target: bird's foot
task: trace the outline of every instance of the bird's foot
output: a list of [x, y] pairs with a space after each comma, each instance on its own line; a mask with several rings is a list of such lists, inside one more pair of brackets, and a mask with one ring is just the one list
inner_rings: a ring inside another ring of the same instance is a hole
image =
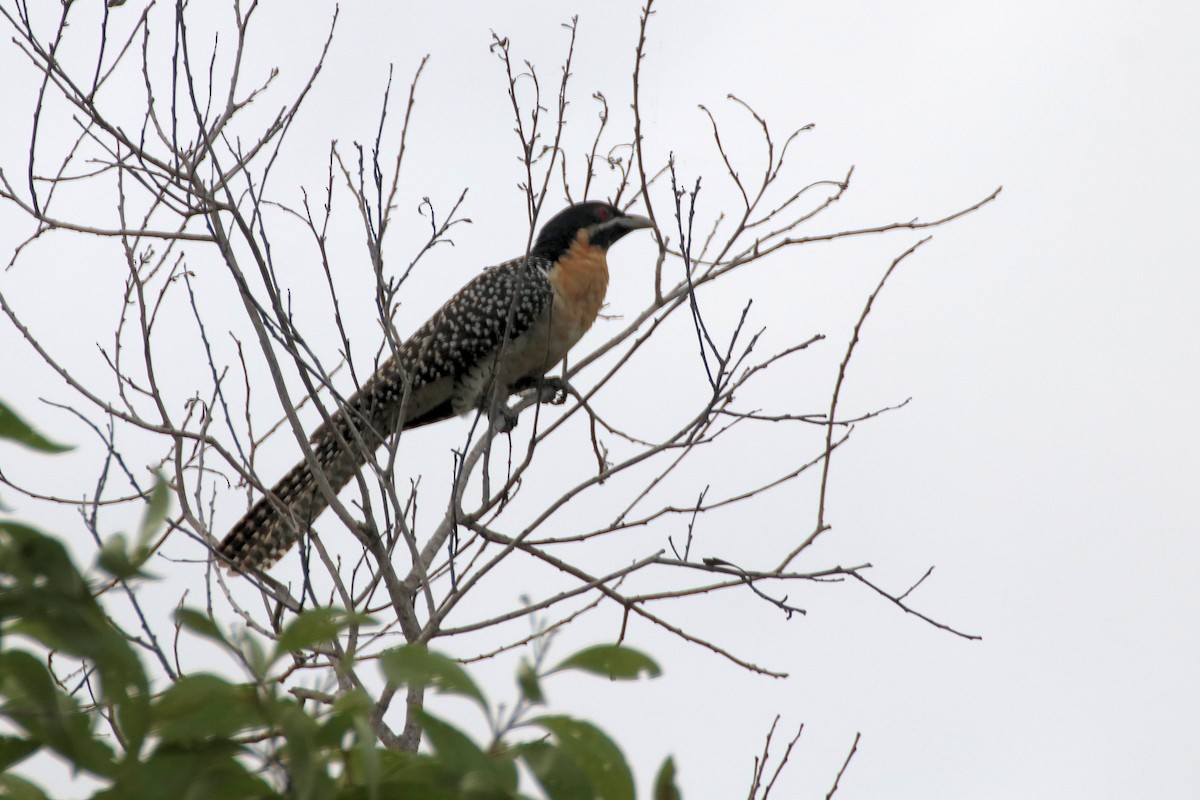
[[[524, 379], [511, 387], [510, 391], [514, 393], [533, 391], [537, 402], [558, 405], [564, 404], [573, 391], [569, 384], [562, 378], [548, 376], [538, 379]], [[518, 415], [512, 408], [500, 400], [496, 400], [489, 410], [488, 414], [492, 429], [499, 433], [508, 433], [516, 427]]]
[[561, 405], [565, 403], [572, 390], [569, 384], [562, 378], [547, 376], [541, 379], [536, 386], [537, 390], [537, 398], [539, 403], [547, 403], [555, 405]]
[[551, 376], [544, 376], [540, 378], [522, 378], [509, 389], [513, 394], [532, 391], [536, 393], [537, 402], [558, 405], [562, 405], [573, 391], [569, 383], [562, 378]]

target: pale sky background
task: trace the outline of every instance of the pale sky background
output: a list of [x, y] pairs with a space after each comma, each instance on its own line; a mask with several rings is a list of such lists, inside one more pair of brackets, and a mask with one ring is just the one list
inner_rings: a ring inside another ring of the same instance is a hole
[[[730, 203], [700, 102], [719, 115], [750, 166], [760, 157], [754, 129], [724, 96], [735, 93], [771, 122], [779, 140], [792, 128], [815, 122], [788, 157], [795, 185], [856, 170], [850, 194], [811, 230], [824, 231], [949, 214], [1005, 186], [996, 203], [944, 229], [895, 275], [868, 321], [843, 396], [845, 410], [860, 412], [913, 397], [909, 407], [862, 426], [833, 462], [829, 532], [805, 558], [811, 568], [871, 561], [873, 581], [899, 592], [935, 564], [933, 575], [911, 598], [918, 610], [984, 639], [974, 643], [937, 631], [854, 585], [795, 588], [791, 599], [809, 612], [793, 619], [736, 592], [682, 605], [671, 616], [750, 660], [791, 674], [785, 681], [759, 677], [642, 627], [629, 640], [660, 660], [666, 675], [650, 683], [611, 686], [582, 678], [550, 685], [559, 709], [599, 723], [626, 749], [645, 791], [661, 758], [673, 753], [687, 798], [743, 797], [764, 733], [779, 713], [781, 734], [806, 726], [776, 796], [824, 797], [857, 731], [863, 736], [838, 798], [1200, 798], [1200, 537], [1200, 428], [1193, 409], [1200, 391], [1200, 193], [1200, 5], [1181, 2], [918, 2], [662, 3], [651, 23], [643, 81], [649, 158], [676, 152], [682, 177], [704, 176], [701, 214]], [[580, 15], [574, 79], [580, 139], [592, 132], [591, 91], [604, 91], [617, 117], [627, 104], [639, 4], [617, 0], [606, 3], [345, 4], [326, 66], [276, 187], [320, 189], [329, 140], [371, 139], [388, 62], [403, 92], [422, 54], [432, 55], [418, 93], [406, 187], [410, 207], [427, 194], [443, 209], [468, 186], [465, 214], [474, 220], [415, 282], [408, 331], [479, 267], [517, 254], [524, 243], [514, 136], [499, 66], [487, 49], [494, 29], [554, 85], [566, 40], [559, 23]], [[795, 397], [819, 412], [858, 309], [891, 259], [920, 237], [902, 234], [786, 252], [703, 300], [714, 321], [729, 320], [753, 297], [758, 323], [800, 337], [821, 331], [832, 341], [796, 371]], [[42, 262], [36, 252], [0, 278], [5, 294], [81, 374], [103, 374], [92, 343], [104, 339], [113, 304], [97, 308], [87, 283], [103, 263]], [[749, 512], [714, 515], [701, 524], [702, 546], [733, 561], [753, 560], [755, 538], [812, 529], [812, 485], [787, 488]], [[6, 323], [0, 326], [1, 398], [59, 439], [87, 442], [86, 430], [37, 400], [73, 401]], [[265, 2], [257, 64], [287, 65], [280, 82], [298, 81], [325, 36], [330, 4]], [[677, 354], [627, 400], [645, 405], [627, 420], [667, 413], [700, 367], [686, 335]], [[613, 250], [612, 313], [639, 309], [654, 249], [631, 239]], [[5, 166], [26, 148], [25, 128], [11, 120], [30, 107], [30, 75], [9, 46], [0, 49], [0, 73], [23, 77], [0, 90], [10, 119], [0, 126]], [[3, 469], [46, 491], [76, 462], [79, 493], [90, 488], [89, 461], [55, 460], [5, 447]], [[764, 464], [749, 450], [741, 458], [700, 465], [694, 481], [732, 488]], [[619, 614], [582, 621], [560, 650], [615, 637]], [[28, 234], [29, 224], [0, 207], [4, 252]], [[511, 663], [482, 667], [498, 693], [511, 685]], [[39, 508], [9, 489], [0, 496], [28, 519]], [[627, 562], [666, 543], [658, 541], [604, 557]], [[438, 465], [451, 445], [433, 436], [427, 445]], [[512, 585], [498, 598], [505, 603], [539, 585]], [[279, 473], [294, 457], [285, 446], [277, 453]]]

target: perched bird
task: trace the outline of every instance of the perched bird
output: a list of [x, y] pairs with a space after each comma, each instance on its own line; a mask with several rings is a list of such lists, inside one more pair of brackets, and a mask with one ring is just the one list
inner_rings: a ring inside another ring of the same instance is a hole
[[[609, 276], [606, 259], [607, 248], [633, 230], [652, 227], [650, 218], [627, 214], [605, 202], [583, 202], [569, 207], [545, 223], [528, 255], [488, 268], [469, 282], [398, 348], [396, 353], [310, 438], [315, 457], [334, 492], [341, 490], [365, 464], [368, 456], [394, 433], [475, 410], [482, 410], [498, 430], [510, 430], [516, 420], [505, 400], [514, 393], [548, 383], [561, 389], [557, 382], [544, 377], [593, 324], [604, 301]], [[217, 548], [219, 557], [239, 573], [268, 567], [284, 555], [328, 505], [306, 461], [300, 461], [230, 531]]]

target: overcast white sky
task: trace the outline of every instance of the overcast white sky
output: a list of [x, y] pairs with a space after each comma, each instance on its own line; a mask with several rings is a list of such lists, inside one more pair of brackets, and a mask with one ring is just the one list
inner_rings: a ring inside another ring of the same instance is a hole
[[[814, 567], [871, 561], [875, 581], [898, 591], [937, 566], [912, 599], [921, 610], [984, 639], [971, 643], [927, 626], [853, 585], [807, 589], [791, 598], [810, 613], [790, 620], [750, 599], [698, 601], [674, 616], [754, 662], [790, 673], [784, 681], [750, 675], [701, 650], [635, 630], [630, 640], [662, 661], [665, 677], [639, 686], [564, 683], [551, 697], [604, 727], [630, 754], [644, 789], [664, 755], [674, 754], [687, 798], [744, 797], [752, 762], [776, 713], [787, 733], [804, 722], [804, 735], [778, 790], [780, 797], [824, 797], [856, 731], [864, 735], [838, 798], [1200, 798], [1200, 536], [1200, 428], [1194, 410], [1200, 391], [1200, 146], [1200, 5], [1182, 2], [917, 2], [663, 2], [652, 22], [643, 76], [650, 152], [660, 159], [673, 150], [687, 179], [703, 174], [713, 209], [729, 199], [699, 102], [723, 118], [752, 163], [757, 144], [726, 94], [746, 99], [780, 131], [815, 122], [789, 158], [798, 182], [856, 172], [851, 194], [819, 225], [826, 230], [945, 215], [1005, 187], [997, 203], [942, 230], [895, 276], [869, 320], [846, 387], [847, 409], [861, 412], [913, 396], [911, 406], [864, 426], [834, 462], [829, 532], [807, 558]], [[292, 153], [311, 152], [312, 171], [274, 176], [278, 183], [319, 187], [329, 141], [371, 138], [387, 64], [394, 61], [401, 84], [426, 52], [432, 55], [419, 93], [406, 190], [445, 206], [467, 186], [470, 226], [440, 258], [450, 272], [430, 276], [408, 329], [477, 268], [520, 251], [516, 151], [500, 70], [487, 45], [494, 29], [553, 81], [566, 42], [559, 23], [580, 15], [575, 71], [582, 129], [591, 127], [590, 92], [598, 88], [624, 109], [637, 30], [638, 3], [344, 4], [336, 40]], [[764, 325], [825, 333], [837, 342], [794, 390], [818, 405], [860, 305], [889, 261], [919, 236], [898, 236], [786, 254], [707, 301], [715, 320], [736, 314], [750, 297]], [[105, 329], [75, 281], [103, 264], [38, 263], [36, 259], [0, 275], [0, 287], [59, 348], [78, 347], [80, 371]], [[86, 439], [36, 399], [72, 400], [7, 325], [0, 327], [1, 397], [60, 438]], [[330, 5], [264, 2], [261, 63], [291, 64], [294, 81], [323, 38]], [[798, 487], [747, 514], [714, 515], [701, 533], [714, 554], [725, 555], [756, 536], [811, 525], [811, 487]], [[3, 163], [26, 147], [20, 118], [36, 85], [9, 46], [0, 50], [4, 87]], [[633, 310], [654, 253], [645, 240], [613, 250], [612, 313]], [[5, 448], [3, 469], [47, 490], [54, 476], [35, 456]], [[731, 486], [757, 466], [750, 451], [744, 461], [706, 464], [712, 483]], [[648, 378], [640, 399], [652, 417], [682, 378]], [[4, 252], [29, 231], [9, 209], [0, 209]], [[572, 634], [575, 644], [613, 638], [615, 615]], [[0, 494], [20, 514], [35, 507], [9, 490]]]

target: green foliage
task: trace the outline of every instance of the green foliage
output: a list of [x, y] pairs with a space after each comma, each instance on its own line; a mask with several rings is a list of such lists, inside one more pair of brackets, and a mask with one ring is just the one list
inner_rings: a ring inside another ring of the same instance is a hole
[[392, 682], [417, 688], [434, 687], [443, 692], [466, 696], [477, 701], [483, 709], [487, 710], [487, 703], [482, 693], [461, 667], [451, 659], [420, 646], [407, 646], [386, 651], [381, 658], [381, 667], [386, 677]]
[[0, 440], [10, 440], [35, 450], [50, 453], [59, 453], [72, 449], [71, 447], [54, 443], [35, 431], [11, 410], [7, 405], [0, 401]]
[[606, 800], [632, 800], [635, 795], [632, 775], [620, 750], [604, 733], [590, 723], [564, 716], [541, 716], [531, 722], [550, 732], [563, 757], [574, 762], [590, 784], [596, 797]]
[[360, 624], [371, 621], [367, 617], [353, 614], [337, 608], [326, 607], [312, 609], [299, 615], [287, 625], [277, 639], [273, 662], [292, 652], [299, 652], [330, 641], [352, 624]]
[[557, 672], [572, 669], [583, 671], [617, 680], [632, 680], [644, 676], [652, 678], [661, 676], [661, 671], [657, 664], [647, 656], [633, 649], [615, 644], [611, 645], [598, 645], [584, 649], [572, 655], [560, 663], [552, 672]]
[[[434, 756], [429, 787], [449, 791], [446, 797], [517, 798], [517, 760], [525, 764], [549, 800], [632, 800], [635, 796], [633, 776], [620, 749], [607, 735], [589, 722], [562, 715], [542, 715], [513, 726], [520, 732], [529, 731], [533, 737], [516, 743], [498, 742], [485, 751], [457, 728], [423, 710], [417, 713]], [[531, 664], [522, 663], [516, 679], [525, 706], [545, 703], [542, 679], [560, 672], [572, 670], [626, 680], [660, 673], [656, 664], [641, 652], [617, 645], [600, 645], [577, 652], [541, 676]], [[380, 665], [390, 682], [421, 688], [433, 687], [443, 692], [472, 698], [485, 713], [490, 705], [459, 663], [419, 646], [403, 646], [384, 653]], [[665, 797], [679, 797], [673, 781], [674, 771], [668, 760], [658, 778]]]
[[[0, 735], [0, 796], [46, 799], [42, 789], [7, 770], [40, 751], [54, 752], [76, 772], [92, 776], [104, 786], [93, 795], [96, 800], [159, 800], [164, 798], [445, 799], [521, 799], [519, 762], [525, 765], [550, 800], [622, 800], [634, 798], [634, 781], [619, 747], [591, 723], [558, 714], [512, 723], [515, 733], [530, 732], [528, 740], [480, 745], [451, 723], [420, 709], [414, 711], [430, 753], [395, 752], [379, 745], [370, 722], [374, 703], [360, 687], [317, 709], [285, 694], [269, 674], [284, 657], [329, 643], [348, 627], [368, 620], [335, 608], [316, 608], [295, 617], [281, 632], [270, 654], [253, 638], [231, 637], [207, 615], [186, 607], [174, 614], [179, 627], [242, 657], [255, 677], [244, 685], [205, 672], [180, 676], [161, 692], [154, 692], [136, 651], [107, 615], [61, 543], [24, 524], [0, 522], [0, 715], [17, 734]], [[378, 664], [391, 684], [470, 697], [486, 715], [491, 705], [464, 668], [450, 658], [416, 645], [385, 651]], [[651, 658], [620, 645], [600, 645], [577, 652], [543, 674], [525, 662], [516, 676], [523, 708], [546, 702], [540, 681], [569, 669], [622, 681], [660, 674]], [[167, 491], [161, 481], [151, 495], [136, 544], [116, 535], [103, 548], [96, 565], [116, 579], [139, 577], [167, 511]], [[47, 652], [82, 662], [89, 694], [84, 704], [48, 667]], [[668, 758], [655, 785], [655, 798], [679, 798]]]
[[[480, 745], [455, 725], [422, 709], [413, 709], [430, 752], [400, 752], [380, 746], [371, 723], [375, 702], [363, 688], [353, 688], [324, 704], [304, 703], [286, 694], [271, 674], [288, 655], [326, 646], [350, 626], [370, 620], [331, 607], [312, 609], [291, 619], [269, 652], [253, 637], [228, 635], [209, 615], [183, 607], [175, 613], [179, 627], [234, 655], [249, 667], [254, 680], [239, 684], [209, 673], [185, 674], [155, 692], [137, 652], [101, 608], [91, 588], [59, 541], [23, 524], [0, 520], [0, 715], [8, 731], [0, 736], [0, 797], [47, 798], [39, 786], [11, 773], [9, 768], [42, 751], [56, 753], [74, 773], [86, 774], [102, 785], [95, 800], [161, 800], [165, 798], [300, 798], [304, 800], [402, 798], [437, 800], [521, 798], [519, 763], [525, 765], [549, 800], [624, 800], [635, 797], [632, 776], [621, 750], [593, 724], [564, 715], [544, 715], [522, 722], [518, 713], [490, 745]], [[391, 684], [470, 698], [486, 716], [491, 713], [488, 699], [458, 662], [420, 646], [401, 646], [380, 655], [380, 670]], [[575, 653], [544, 674], [523, 663], [518, 674], [521, 711], [545, 702], [541, 682], [556, 673], [572, 670], [622, 680], [659, 675], [658, 667], [645, 655], [618, 645], [601, 645]], [[140, 576], [167, 513], [168, 491], [160, 479], [152, 493], [135, 544], [115, 536], [103, 547], [97, 566], [117, 580]], [[85, 680], [68, 688], [50, 668], [49, 653], [60, 667], [64, 657], [80, 662]], [[0, 435], [44, 442], [0, 405]], [[669, 758], [658, 775], [654, 797], [678, 799]], [[527, 739], [509, 742], [504, 737], [527, 733]]]
[[675, 768], [673, 759], [669, 756], [664, 762], [656, 777], [654, 788], [654, 800], [681, 800], [682, 796], [675, 782]]
[[[285, 628], [271, 657], [259, 656], [259, 681], [241, 685], [204, 672], [183, 676], [155, 695], [136, 653], [103, 612], [59, 542], [18, 523], [0, 522], [0, 699], [0, 712], [21, 734], [0, 737], [0, 768], [6, 769], [42, 749], [57, 753], [73, 768], [108, 784], [94, 798], [252, 797], [357, 798], [390, 797], [451, 798], [518, 798], [518, 760], [526, 765], [550, 800], [581, 798], [620, 800], [634, 797], [633, 778], [620, 749], [593, 724], [563, 715], [539, 715], [518, 729], [540, 731], [528, 741], [483, 747], [454, 725], [427, 712], [416, 711], [431, 753], [397, 753], [378, 746], [368, 719], [374, 703], [361, 688], [340, 697], [321, 714], [282, 694], [265, 676], [287, 653], [326, 643], [355, 620], [338, 610], [315, 609], [299, 616]], [[428, 688], [473, 699], [485, 713], [489, 702], [459, 663], [421, 646], [391, 649], [379, 659], [384, 676], [397, 685]], [[623, 678], [657, 672], [648, 658], [634, 650], [606, 646], [578, 652], [542, 677], [524, 665], [521, 685], [539, 687], [540, 678], [569, 669]], [[40, 653], [50, 650], [77, 658], [94, 671], [95, 706], [86, 708], [57, 682]], [[179, 625], [231, 651], [236, 647], [209, 617], [186, 607], [175, 614]], [[0, 779], [6, 797], [45, 797], [38, 787], [10, 774]], [[265, 762], [281, 765], [287, 777], [250, 770], [255, 758], [246, 741], [267, 741]], [[657, 797], [678, 797], [667, 762], [656, 786]], [[543, 702], [542, 693], [524, 689], [527, 702]], [[16, 639], [31, 643], [32, 650], [13, 646]], [[102, 716], [116, 736], [102, 729]]]

